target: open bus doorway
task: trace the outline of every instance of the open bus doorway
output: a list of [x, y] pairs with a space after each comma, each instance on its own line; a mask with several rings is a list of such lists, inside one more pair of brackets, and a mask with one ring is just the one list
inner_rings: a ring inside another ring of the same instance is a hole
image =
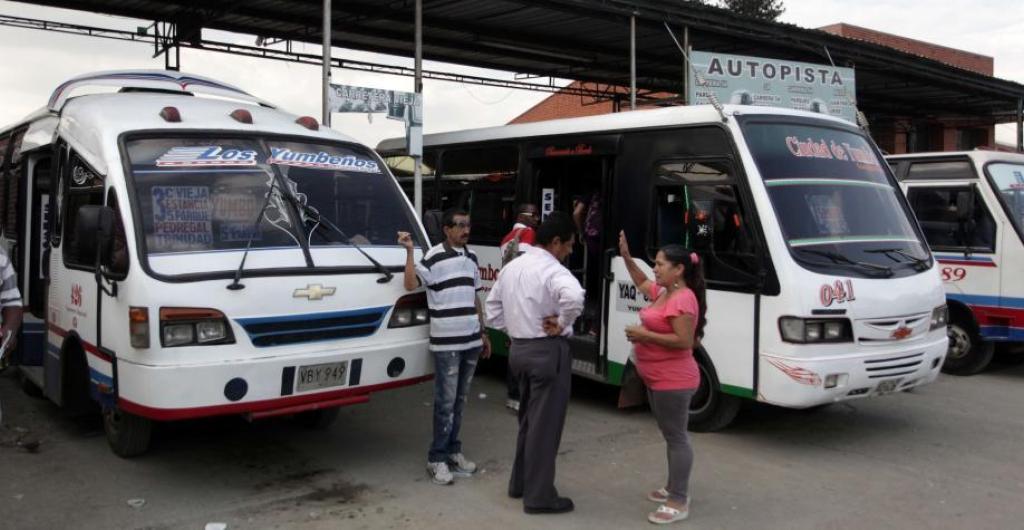
[[542, 218], [554, 210], [572, 215], [577, 227], [576, 244], [566, 265], [586, 290], [584, 312], [574, 325], [574, 337], [571, 342], [575, 369], [594, 375], [604, 372], [600, 356], [600, 340], [603, 322], [605, 249], [610, 248], [604, 224], [607, 220], [607, 201], [614, 159], [610, 156], [571, 156], [555, 155], [533, 160], [533, 186], [530, 196], [540, 207]]

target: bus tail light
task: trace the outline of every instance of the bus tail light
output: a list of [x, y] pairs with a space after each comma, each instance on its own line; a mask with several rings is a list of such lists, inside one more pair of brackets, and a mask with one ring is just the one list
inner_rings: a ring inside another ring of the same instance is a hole
[[148, 317], [148, 308], [144, 307], [130, 307], [129, 312], [129, 321], [130, 341], [132, 348], [150, 348], [149, 320]]
[[829, 343], [852, 342], [853, 338], [851, 325], [849, 319], [805, 319], [797, 317], [782, 317], [779, 321], [779, 326], [783, 341], [802, 344], [813, 343]]
[[389, 328], [400, 328], [426, 324], [429, 322], [429, 315], [426, 294], [422, 292], [401, 297], [397, 302], [388, 325]]
[[175, 107], [171, 106], [167, 106], [160, 111], [159, 116], [167, 122], [174, 123], [178, 123], [182, 121], [181, 116], [179, 110]]
[[200, 308], [160, 308], [161, 346], [166, 347], [173, 347], [193, 345], [228, 344], [235, 342], [231, 329], [224, 314], [217, 310]]
[[946, 328], [948, 323], [948, 308], [945, 304], [934, 309], [931, 318], [930, 331], [941, 328]]
[[253, 119], [252, 115], [248, 110], [242, 109], [237, 109], [232, 112], [228, 115], [233, 119], [238, 122], [245, 124], [253, 124]]
[[310, 130], [315, 131], [319, 130], [319, 125], [315, 118], [308, 116], [303, 116], [295, 120], [295, 124], [296, 123]]

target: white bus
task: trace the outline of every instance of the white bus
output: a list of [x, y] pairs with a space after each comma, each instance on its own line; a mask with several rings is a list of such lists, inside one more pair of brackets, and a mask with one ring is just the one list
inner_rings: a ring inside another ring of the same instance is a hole
[[925, 236], [940, 265], [949, 308], [949, 349], [943, 370], [951, 374], [967, 375], [979, 372], [990, 363], [997, 345], [1012, 354], [1013, 347], [1024, 343], [1024, 284], [1020, 276], [1024, 266], [1024, 155], [990, 151], [903, 154], [888, 158], [920, 223]]
[[[651, 260], [660, 246], [677, 242], [700, 252], [709, 287], [706, 337], [696, 354], [704, 383], [693, 401], [692, 427], [704, 430], [722, 428], [734, 418], [743, 397], [787, 407], [801, 408], [909, 389], [935, 380], [946, 351], [946, 306], [939, 273], [896, 181], [870, 138], [847, 122], [813, 113], [746, 106], [727, 106], [721, 113], [709, 105], [648, 110], [431, 135], [424, 137], [424, 208], [466, 207], [473, 222], [471, 237], [485, 279], [493, 279], [501, 266], [497, 243], [512, 224], [516, 203], [533, 201], [544, 211], [571, 211], [574, 198], [587, 206], [582, 245], [568, 263], [588, 291], [586, 309], [571, 344], [576, 374], [618, 385], [635, 377], [623, 328], [635, 322], [644, 299], [633, 286], [616, 249], [617, 232], [624, 229], [636, 255]], [[408, 158], [401, 156], [403, 139], [383, 141], [377, 148], [409, 194]]]
[[294, 413], [309, 424], [327, 425], [341, 406], [367, 401], [369, 393], [428, 380], [433, 369], [427, 355], [426, 306], [424, 293], [406, 294], [396, 274], [404, 262], [404, 250], [396, 244], [396, 231], [409, 231], [426, 246], [424, 231], [394, 178], [372, 150], [318, 124], [313, 118], [292, 116], [234, 87], [205, 78], [160, 70], [87, 74], [58, 86], [45, 108], [0, 133], [0, 215], [30, 316], [16, 360], [27, 387], [72, 410], [102, 406], [107, 439], [116, 454], [129, 457], [148, 449], [153, 422], [239, 413], [253, 419]]

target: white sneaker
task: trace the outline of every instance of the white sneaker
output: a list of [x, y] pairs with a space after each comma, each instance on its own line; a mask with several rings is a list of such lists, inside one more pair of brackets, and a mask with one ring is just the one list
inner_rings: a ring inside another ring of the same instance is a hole
[[461, 477], [467, 477], [471, 475], [476, 471], [477, 467], [475, 463], [466, 459], [462, 453], [458, 453], [448, 456], [448, 463], [451, 465], [453, 474]]
[[513, 411], [518, 412], [520, 407], [520, 401], [512, 399], [507, 399], [505, 403], [505, 407]]
[[453, 475], [449, 469], [447, 463], [443, 462], [428, 462], [427, 467], [428, 474], [434, 484], [443, 485], [449, 485], [453, 483], [454, 479]]

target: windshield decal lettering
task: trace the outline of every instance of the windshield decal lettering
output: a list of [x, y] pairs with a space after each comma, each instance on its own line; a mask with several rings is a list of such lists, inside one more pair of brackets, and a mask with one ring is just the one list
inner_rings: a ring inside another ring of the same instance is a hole
[[211, 214], [212, 210], [209, 186], [154, 186], [151, 190], [153, 209], [153, 246], [162, 249], [184, 249], [210, 246], [213, 240]]
[[878, 161], [869, 148], [865, 147], [857, 147], [845, 142], [827, 142], [823, 139], [817, 142], [810, 137], [804, 141], [795, 136], [786, 136], [785, 141], [788, 151], [794, 156], [800, 158], [810, 158], [827, 159], [857, 163], [855, 164], [879, 167]]
[[172, 148], [155, 160], [156, 167], [193, 167], [216, 166], [257, 166], [257, 152], [254, 150], [230, 148], [226, 149], [219, 146], [178, 146]]
[[267, 162], [273, 164], [323, 169], [370, 173], [381, 173], [380, 167], [375, 161], [350, 155], [335, 155], [323, 151], [315, 152], [304, 152], [296, 151], [286, 148], [277, 148], [271, 147], [271, 156]]

